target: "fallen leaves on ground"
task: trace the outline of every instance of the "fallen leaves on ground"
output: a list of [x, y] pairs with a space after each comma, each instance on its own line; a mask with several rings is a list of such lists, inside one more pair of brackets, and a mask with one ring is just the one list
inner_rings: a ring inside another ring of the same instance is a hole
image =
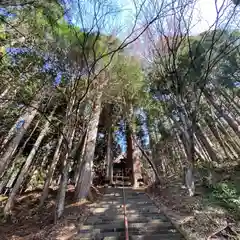
[[77, 233], [79, 226], [86, 218], [89, 213], [89, 209], [88, 207], [89, 201], [73, 202], [73, 197], [74, 193], [70, 187], [66, 197], [66, 207], [64, 212], [64, 216], [54, 225], [54, 212], [56, 195], [56, 191], [51, 192], [51, 194], [46, 202], [45, 206], [41, 209], [39, 209], [39, 198], [41, 193], [40, 191], [36, 192], [36, 191], [24, 194], [18, 198], [15, 204], [10, 221], [4, 223], [0, 223], [0, 232], [1, 240], [69, 240]]
[[199, 186], [197, 189], [195, 196], [191, 197], [188, 196], [185, 189], [182, 186], [181, 180], [177, 179], [172, 179], [165, 183], [163, 187], [159, 188], [150, 188], [150, 193], [153, 199], [161, 208], [165, 208], [165, 210], [172, 219], [172, 220], [176, 222], [184, 232], [186, 232], [190, 239], [203, 240], [211, 240], [215, 239], [224, 240], [233, 240], [240, 239], [240, 223], [233, 218], [227, 211], [219, 206], [212, 206], [207, 204], [204, 200], [204, 189]]

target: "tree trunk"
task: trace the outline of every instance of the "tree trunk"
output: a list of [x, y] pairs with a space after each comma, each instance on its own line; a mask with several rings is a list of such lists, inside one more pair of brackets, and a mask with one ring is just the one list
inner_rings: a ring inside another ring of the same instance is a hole
[[18, 177], [21, 170], [21, 168], [17, 169], [14, 169], [10, 177], [7, 182], [6, 187], [6, 191], [3, 193], [5, 194], [9, 191], [10, 191], [12, 187], [16, 181]]
[[59, 159], [60, 157], [61, 151], [60, 151], [62, 143], [64, 136], [61, 134], [56, 147], [52, 162], [48, 169], [48, 171], [46, 179], [44, 185], [42, 194], [40, 200], [40, 207], [42, 207], [48, 195], [49, 187], [51, 183], [53, 175]]
[[239, 156], [240, 154], [240, 147], [234, 139], [232, 139], [232, 138], [228, 132], [224, 127], [219, 119], [214, 120], [212, 116], [208, 115], [208, 117], [212, 120], [210, 121], [216, 122], [216, 125], [217, 127], [221, 132], [224, 136], [225, 138], [225, 142], [229, 142], [229, 143], [233, 149], [233, 151], [235, 151]]
[[[22, 154], [27, 144], [31, 138], [38, 126], [40, 122], [40, 120], [38, 120], [35, 126], [30, 135], [26, 140], [23, 145], [18, 152], [14, 159], [18, 159]], [[1, 193], [3, 188], [5, 187], [4, 182], [7, 184], [8, 182], [8, 178], [9, 176], [7, 174], [7, 170], [5, 173], [6, 176], [3, 176], [3, 180], [4, 179], [1, 183], [0, 186], [0, 193]], [[13, 169], [14, 167], [14, 162], [13, 164]]]
[[[134, 132], [127, 122], [126, 132], [127, 130], [127, 162], [128, 160], [131, 164], [132, 168], [132, 184], [134, 188], [137, 188], [139, 183], [138, 184], [138, 180], [142, 178], [141, 169], [140, 155], [139, 148], [138, 149], [135, 140], [134, 142], [133, 132]], [[130, 116], [129, 119], [131, 119]]]
[[[8, 132], [7, 136], [6, 136], [2, 142], [1, 146], [0, 147], [1, 153], [3, 152], [4, 148], [6, 148], [9, 143], [10, 143], [14, 136], [20, 128], [17, 129], [17, 127], [19, 123], [24, 121], [26, 120], [24, 119], [28, 117], [29, 113], [30, 113], [34, 110], [35, 110], [39, 107], [40, 103], [39, 99], [36, 100], [32, 102], [30, 107], [23, 107], [21, 110], [20, 116], [18, 118], [11, 128]], [[21, 125], [25, 127], [25, 122], [24, 123], [24, 125]]]
[[[73, 156], [76, 152], [76, 148], [72, 150], [73, 141], [76, 130], [76, 126], [77, 122], [76, 120], [71, 118], [73, 108], [74, 108], [75, 103], [76, 99], [76, 95], [74, 95], [72, 101], [72, 103], [70, 103], [69, 109], [67, 112], [66, 119], [69, 123], [70, 122], [67, 139], [68, 139], [67, 148], [63, 161], [62, 171], [60, 180], [60, 184], [58, 192], [56, 208], [55, 209], [55, 222], [62, 216], [64, 209], [64, 207], [66, 192], [68, 180], [68, 176], [70, 164], [71, 163], [70, 158], [73, 158]], [[76, 108], [77, 114], [75, 115], [78, 115], [80, 110], [79, 105], [77, 110]]]
[[4, 96], [5, 98], [5, 96], [9, 91], [11, 87], [9, 85], [0, 95], [0, 101]]
[[139, 187], [139, 184], [138, 180], [141, 179], [142, 179], [142, 171], [141, 166], [140, 153], [140, 149], [136, 147], [136, 145], [137, 144], [133, 143], [134, 144], [133, 159], [133, 180], [134, 178], [133, 185], [133, 189], [135, 186], [135, 188]]
[[[60, 157], [61, 153], [60, 148], [61, 150], [62, 143], [65, 138], [65, 134], [69, 131], [68, 128], [67, 122], [69, 121], [76, 99], [75, 95], [74, 97], [70, 98], [66, 111], [65, 121], [65, 125], [62, 133], [61, 134], [59, 139], [57, 145], [52, 162], [50, 167], [49, 168], [46, 179], [44, 185], [43, 191], [40, 200], [40, 207], [42, 207], [48, 195], [49, 187], [51, 183], [54, 172]], [[68, 149], [66, 154], [70, 152], [69, 151], [72, 149]], [[57, 212], [58, 211], [58, 207], [56, 207]], [[67, 143], [68, 145], [70, 144], [68, 143]], [[74, 131], [75, 133], [75, 128]], [[61, 180], [61, 175], [60, 178]], [[65, 194], [64, 197], [65, 199]]]
[[[193, 196], [195, 193], [195, 184], [193, 171], [194, 171], [195, 150], [196, 148], [194, 141], [194, 136], [196, 125], [196, 120], [192, 118], [191, 124], [185, 113], [186, 111], [182, 105], [180, 108], [179, 106], [179, 116], [182, 123], [182, 125], [179, 123], [177, 119], [173, 115], [172, 118], [173, 122], [177, 125], [182, 134], [180, 137], [182, 141], [186, 155], [187, 155], [187, 161], [185, 162], [184, 173], [184, 178], [185, 184], [188, 190], [189, 196]], [[178, 106], [178, 104], [175, 105]]]
[[212, 147], [212, 145], [206, 137], [202, 131], [200, 126], [197, 123], [196, 128], [196, 134], [197, 138], [201, 141], [205, 148], [209, 156], [213, 162], [219, 162], [218, 158], [215, 152]]
[[138, 143], [134, 138], [134, 140], [135, 142], [142, 154], [148, 162], [150, 166], [151, 166], [153, 170], [155, 175], [156, 183], [159, 184], [161, 183], [161, 179], [158, 173], [158, 172], [157, 168], [155, 164], [152, 160], [152, 159], [149, 158], [147, 154], [144, 150]]
[[0, 95], [0, 108], [3, 108], [4, 107], [4, 103], [6, 102], [4, 98], [8, 93], [11, 88], [10, 86], [6, 88]]
[[81, 173], [76, 186], [75, 197], [77, 201], [87, 198], [87, 197], [89, 193], [92, 181], [93, 174], [92, 173], [93, 167], [93, 163], [95, 148], [96, 140], [97, 136], [99, 119], [101, 111], [101, 106], [102, 90], [100, 90], [97, 94], [94, 104], [92, 112], [92, 116], [90, 121], [88, 125], [88, 129], [86, 146], [84, 155], [82, 163]]
[[226, 121], [233, 130], [238, 137], [240, 138], [240, 127], [237, 123], [237, 122], [232, 119], [228, 114], [224, 112], [222, 108], [216, 103], [211, 95], [211, 94], [206, 91], [204, 91], [204, 94], [209, 103], [213, 105], [214, 107], [221, 115]]
[[81, 149], [81, 151], [79, 151], [79, 157], [78, 155], [77, 158], [77, 165], [76, 170], [74, 174], [74, 178], [75, 186], [76, 188], [78, 180], [80, 177], [82, 165], [82, 162], [85, 151], [87, 140], [88, 129], [87, 129], [82, 139], [82, 142], [79, 148], [79, 150]]
[[229, 94], [224, 90], [219, 90], [219, 91], [228, 102], [230, 105], [231, 103], [234, 109], [238, 115], [239, 117], [240, 115], [240, 107], [237, 102], [236, 103], [233, 97], [232, 99], [230, 95], [229, 97]]
[[46, 167], [47, 169], [46, 165], [48, 165], [48, 158], [51, 153], [52, 150], [55, 146], [56, 148], [56, 142], [55, 140], [53, 141], [49, 142], [51, 143], [46, 144], [42, 150], [43, 151], [45, 151], [45, 153], [42, 160], [40, 168], [41, 170], [39, 171], [45, 171]]
[[108, 128], [108, 133], [107, 146], [106, 163], [106, 177], [110, 184], [114, 183], [113, 182], [113, 167], [112, 150], [112, 141], [113, 141], [111, 125]]
[[4, 214], [7, 215], [8, 215], [12, 207], [14, 199], [27, 173], [35, 155], [43, 139], [46, 135], [48, 132], [50, 124], [50, 122], [56, 109], [56, 106], [51, 113], [50, 118], [49, 116], [49, 121], [46, 121], [44, 126], [37, 139], [29, 155], [28, 156], [19, 176], [14, 186], [6, 204], [4, 210]]
[[6, 171], [4, 176], [5, 177], [1, 178], [0, 187], [0, 194], [4, 192], [3, 191], [8, 184], [9, 180], [10, 178], [11, 180], [13, 173], [14, 175], [15, 169], [15, 165], [14, 163], [11, 167], [10, 171]]
[[33, 104], [34, 108], [32, 107], [28, 108], [27, 112], [22, 116], [22, 120], [24, 121], [23, 125], [18, 129], [15, 137], [14, 137], [9, 145], [5, 151], [5, 152], [1, 158], [0, 161], [0, 177], [8, 165], [12, 157], [16, 151], [20, 142], [21, 141], [23, 137], [37, 113], [37, 108], [39, 107], [40, 103], [41, 102], [36, 102]]
[[[11, 86], [8, 87], [1, 93], [0, 98], [0, 109], [1, 109], [5, 108], [5, 110], [12, 101], [10, 101], [11, 96], [13, 98], [16, 94], [18, 89], [17, 88], [11, 89], [13, 87]], [[13, 93], [12, 91], [8, 92], [10, 91], [8, 90], [13, 90]], [[7, 94], [7, 98], [5, 97]], [[7, 99], [8, 98], [10, 99]]]
[[76, 136], [77, 135], [81, 134], [79, 138], [78, 136], [78, 141], [73, 148], [72, 153], [71, 151], [71, 156], [70, 156], [73, 161], [73, 166], [72, 164], [71, 168], [73, 172], [73, 175], [69, 176], [70, 180], [72, 180], [74, 182], [74, 186], [75, 185], [78, 174], [77, 173], [79, 170], [80, 169], [79, 166], [81, 162], [82, 158], [81, 159], [82, 153], [82, 152], [85, 140], [86, 133], [86, 129], [84, 132], [78, 133], [75, 132]]
[[195, 151], [198, 157], [204, 162], [209, 161], [210, 159], [206, 152], [206, 151], [201, 143], [196, 136], [196, 133], [194, 137], [195, 141]]
[[186, 139], [186, 146], [188, 161], [186, 165], [185, 178], [185, 183], [188, 190], [189, 196], [194, 196], [195, 192], [195, 183], [193, 171], [194, 171], [195, 151], [195, 147], [194, 136], [196, 129], [196, 112], [194, 116], [192, 112], [192, 119], [189, 119], [185, 108], [182, 104], [179, 110], [179, 115], [183, 125], [183, 128]]
[[[213, 124], [215, 123], [210, 120], [212, 119], [209, 119], [206, 115], [205, 120], [214, 136], [217, 140], [219, 144], [222, 148], [223, 149], [226, 156], [228, 158], [232, 159], [233, 156], [237, 157], [235, 154], [234, 156], [230, 148], [228, 147], [230, 146], [227, 146], [226, 142], [223, 141], [215, 125]], [[228, 149], [225, 148], [227, 147]]]
[[58, 192], [57, 202], [55, 212], [55, 222], [62, 216], [64, 209], [65, 198], [67, 185], [68, 181], [68, 175], [69, 171], [70, 161], [69, 157], [71, 157], [71, 149], [72, 149], [74, 134], [75, 136], [76, 127], [72, 128], [74, 129], [70, 129], [70, 131], [68, 139], [68, 149], [64, 157], [62, 171], [59, 189]]

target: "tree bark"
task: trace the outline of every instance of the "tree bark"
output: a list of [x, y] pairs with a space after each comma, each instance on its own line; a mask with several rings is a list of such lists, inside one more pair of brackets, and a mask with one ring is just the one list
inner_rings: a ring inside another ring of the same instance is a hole
[[3, 99], [8, 93], [11, 88], [9, 85], [0, 95], [0, 108], [3, 108], [4, 106], [5, 99], [4, 101]]
[[[66, 110], [65, 121], [65, 125], [62, 133], [61, 134], [59, 139], [57, 145], [52, 162], [50, 167], [49, 168], [46, 179], [44, 185], [43, 191], [40, 200], [40, 207], [42, 207], [48, 195], [49, 187], [51, 183], [54, 172], [60, 157], [61, 153], [61, 149], [62, 143], [65, 137], [65, 135], [68, 131], [68, 134], [70, 134], [70, 130], [68, 128], [67, 122], [71, 120], [70, 116], [72, 112], [76, 100], [76, 96], [72, 96], [74, 97], [71, 97]], [[55, 216], [55, 220], [56, 220], [58, 213], [58, 206], [56, 207]], [[71, 149], [68, 149], [66, 153], [65, 154], [65, 158]], [[59, 195], [59, 194], [61, 190], [59, 190], [58, 197]], [[69, 147], [69, 143], [68, 141], [68, 146], [66, 147]], [[60, 177], [60, 183], [61, 181], [61, 175]], [[64, 194], [64, 200], [65, 198], [65, 192]], [[75, 134], [75, 130], [74, 128], [74, 132]], [[58, 199], [57, 203], [59, 201]]]
[[88, 129], [87, 129], [82, 139], [82, 142], [79, 148], [79, 150], [81, 149], [81, 151], [79, 151], [79, 157], [78, 155], [77, 158], [77, 165], [76, 170], [74, 176], [75, 188], [77, 185], [78, 180], [80, 177], [82, 165], [82, 162], [85, 151], [87, 141], [87, 137]]
[[[0, 159], [0, 177], [8, 165], [12, 157], [16, 151], [20, 142], [25, 134], [35, 116], [36, 116], [37, 112], [37, 108], [39, 107], [40, 103], [41, 102], [34, 102], [33, 107], [28, 108], [28, 109], [22, 117], [21, 119], [24, 121], [23, 125], [18, 129], [15, 137], [14, 137], [9, 145], [5, 151], [5, 152], [1, 158]], [[6, 142], [4, 140], [3, 146]]]
[[[5, 108], [5, 110], [12, 101], [10, 100], [9, 100], [10, 98], [14, 98], [14, 97], [16, 94], [18, 89], [17, 87], [13, 89], [12, 86], [7, 87], [5, 90], [4, 90], [0, 96], [0, 109], [1, 109]], [[14, 91], [9, 91], [9, 90], [13, 90]], [[7, 95], [7, 98], [4, 97]], [[7, 99], [8, 97], [9, 99]]]
[[106, 177], [110, 184], [114, 183], [113, 182], [113, 166], [112, 149], [112, 143], [113, 139], [112, 134], [112, 127], [111, 124], [108, 128], [108, 132], [107, 145], [106, 164]]
[[215, 152], [212, 147], [212, 145], [206, 137], [202, 131], [200, 126], [197, 123], [196, 125], [196, 134], [197, 138], [201, 141], [205, 148], [209, 156], [213, 162], [219, 162], [218, 158]]
[[[187, 157], [188, 160], [186, 164], [185, 173], [185, 184], [188, 190], [189, 196], [194, 196], [195, 192], [195, 183], [193, 171], [194, 171], [195, 151], [195, 147], [194, 136], [196, 129], [196, 113], [195, 111], [191, 113], [191, 120], [188, 115], [184, 105], [181, 101], [180, 99], [176, 100], [175, 99], [175, 103], [178, 108], [179, 117], [182, 123], [182, 128], [180, 124], [178, 124], [182, 130], [182, 134], [183, 133], [186, 140], [186, 144], [185, 145]], [[174, 117], [174, 119], [175, 123], [178, 122]]]
[[230, 105], [231, 103], [234, 109], [238, 115], [239, 117], [240, 115], [240, 107], [237, 102], [235, 102], [234, 98], [233, 98], [230, 96], [229, 95], [225, 90], [220, 89], [219, 91], [222, 95], [228, 102]]
[[202, 144], [196, 136], [196, 133], [195, 136], [195, 151], [199, 158], [204, 162], [209, 161], [210, 159], [206, 152], [206, 150], [205, 150], [203, 145]]
[[158, 173], [157, 168], [154, 163], [148, 156], [147, 154], [141, 146], [137, 143], [135, 139], [134, 139], [138, 147], [142, 154], [148, 162], [152, 168], [153, 170], [155, 175], [156, 183], [159, 184], [161, 183], [161, 179]]
[[[35, 126], [30, 135], [26, 140], [23, 145], [18, 152], [14, 159], [18, 159], [22, 154], [27, 144], [31, 138], [38, 126], [40, 122], [40, 120], [38, 120]], [[2, 180], [3, 179], [0, 185], [0, 194], [2, 190], [8, 182], [8, 177], [10, 176], [7, 176], [7, 170], [6, 169], [5, 174], [6, 176], [3, 176]], [[6, 183], [4, 186], [4, 182]], [[14, 163], [13, 166], [14, 168]]]
[[[206, 115], [205, 120], [214, 136], [217, 140], [219, 144], [222, 148], [224, 151], [226, 157], [232, 159], [233, 156], [237, 156], [236, 157], [238, 156], [234, 155], [233, 154], [230, 148], [228, 147], [230, 146], [227, 146], [226, 142], [223, 141], [215, 125], [214, 126], [214, 122], [210, 121], [212, 120], [208, 118], [208, 115], [207, 117]], [[228, 149], [225, 148], [227, 147]]]
[[209, 118], [214, 122], [216, 122], [216, 125], [217, 127], [221, 132], [224, 136], [225, 138], [225, 142], [229, 142], [229, 143], [235, 152], [239, 155], [240, 155], [240, 146], [238, 144], [231, 136], [222, 124], [222, 122], [218, 119], [214, 120], [212, 116], [208, 115]]
[[52, 162], [48, 169], [48, 171], [46, 179], [44, 185], [42, 194], [40, 200], [40, 207], [42, 207], [48, 195], [49, 187], [51, 183], [54, 172], [60, 157], [61, 151], [60, 151], [62, 143], [64, 136], [61, 134], [56, 147]]
[[49, 121], [46, 121], [41, 132], [40, 133], [32, 149], [28, 156], [19, 176], [14, 186], [6, 204], [4, 208], [4, 214], [7, 215], [8, 215], [12, 207], [14, 199], [23, 181], [25, 176], [27, 173], [36, 153], [37, 152], [42, 141], [44, 137], [45, 137], [49, 130], [50, 122], [52, 119], [54, 113], [55, 113], [56, 108], [55, 106], [52, 112], [48, 120]]
[[92, 116], [90, 121], [88, 125], [88, 129], [86, 145], [85, 151], [82, 163], [81, 173], [76, 186], [75, 197], [77, 201], [87, 198], [87, 197], [89, 193], [92, 181], [93, 173], [92, 174], [93, 167], [93, 163], [95, 148], [96, 141], [98, 129], [98, 125], [101, 111], [101, 106], [102, 90], [99, 90], [96, 96], [92, 112]]
[[66, 191], [68, 180], [68, 175], [69, 171], [70, 161], [69, 157], [71, 157], [71, 151], [73, 143], [73, 140], [75, 133], [76, 128], [75, 127], [72, 129], [70, 129], [70, 131], [68, 139], [68, 149], [64, 157], [63, 162], [62, 172], [61, 176], [60, 185], [59, 187], [57, 201], [55, 213], [55, 222], [62, 216], [64, 209], [64, 205], [65, 201]]
[[214, 100], [210, 93], [207, 92], [209, 91], [204, 91], [204, 94], [206, 98], [211, 105], [213, 105], [213, 106], [226, 121], [233, 130], [238, 137], [240, 138], [240, 127], [237, 123], [236, 121], [235, 121], [226, 113], [224, 111]]

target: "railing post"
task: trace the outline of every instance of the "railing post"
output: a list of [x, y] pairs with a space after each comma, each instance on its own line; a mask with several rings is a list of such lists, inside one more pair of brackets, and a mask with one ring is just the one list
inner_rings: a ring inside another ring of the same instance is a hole
[[128, 225], [127, 215], [126, 206], [125, 190], [124, 187], [124, 181], [123, 168], [122, 170], [122, 177], [123, 189], [122, 187], [123, 191], [123, 202], [124, 214], [124, 218], [125, 234], [125, 240], [129, 240]]

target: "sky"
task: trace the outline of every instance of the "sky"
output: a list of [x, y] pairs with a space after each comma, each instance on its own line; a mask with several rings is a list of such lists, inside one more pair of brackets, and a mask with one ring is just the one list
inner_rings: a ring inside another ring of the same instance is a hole
[[[181, 1], [189, 4], [188, 2], [195, 2], [191, 6], [190, 11], [194, 10], [192, 15], [193, 17], [191, 29], [190, 33], [193, 35], [209, 30], [209, 28], [216, 20], [217, 16], [217, 12], [220, 8], [220, 14], [223, 15], [220, 19], [223, 19], [224, 15], [227, 15], [229, 10], [234, 7], [232, 0], [97, 0], [62, 0], [69, 3], [71, 10], [69, 15], [73, 24], [77, 25], [81, 28], [89, 29], [92, 26], [94, 17], [95, 17], [94, 12], [98, 11], [97, 18], [101, 19], [99, 26], [102, 32], [109, 34], [113, 34], [121, 38], [127, 37], [134, 24], [134, 20], [136, 13], [136, 9], [133, 2], [136, 2], [138, 7], [141, 2], [145, 2], [142, 9], [144, 14], [140, 15], [136, 28], [139, 28], [143, 22], [143, 18], [146, 17], [150, 20], [150, 16], [156, 10], [153, 5], [154, 2], [158, 2], [158, 6], [162, 2], [166, 3], [175, 1], [177, 2]], [[171, 11], [169, 11], [170, 5], [164, 8], [163, 12], [169, 15]], [[93, 2], [97, 3], [94, 6]], [[107, 11], [107, 18], [105, 15]], [[104, 24], [104, 27], [100, 26]], [[187, 16], [188, 14], [183, 13]]]
[[[227, 11], [235, 5], [232, 4], [232, 0], [192, 0], [197, 4], [194, 4], [194, 8], [192, 26], [191, 34], [197, 34], [202, 32], [208, 30], [211, 25], [216, 21], [217, 15], [217, 11], [219, 11], [219, 14], [222, 15], [221, 19], [222, 17], [223, 19], [223, 14], [227, 14]], [[119, 4], [124, 11], [122, 14], [122, 22], [125, 22], [126, 25], [130, 26], [129, 18], [129, 14], [135, 9], [133, 4], [133, 0], [118, 0]], [[153, 1], [154, 3], [154, 0], [150, 0], [148, 1]], [[142, 1], [140, 0], [139, 0], [135, 2]], [[161, 0], [164, 1], [169, 1], [167, 0]]]
[[[217, 0], [217, 9], [216, 11], [215, 4], [215, 0], [198, 0], [196, 5], [195, 7], [195, 11], [194, 16], [195, 14], [194, 20], [195, 24], [194, 22], [195, 27], [193, 27], [192, 32], [193, 34], [197, 34], [204, 31], [208, 30], [211, 25], [216, 21], [217, 15], [217, 11], [221, 14], [223, 14], [223, 12], [227, 12], [228, 6], [233, 6], [233, 5], [230, 1], [226, 0]], [[222, 10], [220, 10], [221, 6], [223, 6]]]

